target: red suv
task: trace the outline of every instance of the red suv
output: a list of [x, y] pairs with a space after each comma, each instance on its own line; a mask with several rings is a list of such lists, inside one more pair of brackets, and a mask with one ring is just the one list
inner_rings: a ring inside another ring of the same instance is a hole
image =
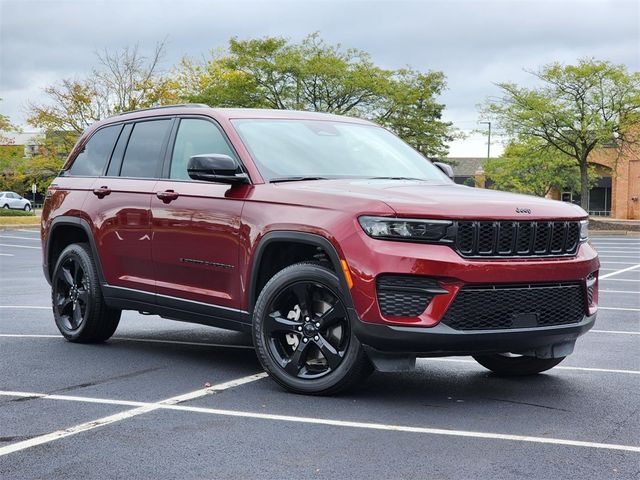
[[455, 185], [450, 167], [429, 161], [387, 130], [364, 120], [318, 113], [239, 109], [214, 109], [199, 105], [182, 105], [125, 113], [94, 124], [82, 135], [61, 172], [49, 188], [42, 217], [43, 272], [52, 285], [53, 312], [58, 329], [70, 342], [103, 342], [115, 332], [123, 309], [252, 333], [257, 354], [265, 370], [282, 386], [297, 393], [330, 394], [348, 387], [373, 370], [398, 371], [413, 368], [416, 357], [472, 355], [480, 364], [501, 375], [534, 374], [551, 368], [572, 352], [576, 339], [592, 327], [596, 318], [599, 259], [587, 240], [586, 212], [574, 205], [539, 198]]

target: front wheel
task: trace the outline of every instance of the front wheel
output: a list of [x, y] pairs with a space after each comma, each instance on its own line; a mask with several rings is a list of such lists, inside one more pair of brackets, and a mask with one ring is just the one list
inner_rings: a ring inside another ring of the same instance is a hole
[[472, 356], [477, 362], [486, 368], [499, 375], [506, 376], [520, 376], [533, 375], [551, 369], [560, 363], [565, 357], [553, 358], [545, 359], [518, 355], [504, 354], [489, 354], [485, 355]]
[[288, 267], [274, 275], [261, 292], [255, 306], [253, 320], [253, 339], [258, 357], [263, 367], [276, 382], [289, 391], [302, 394], [329, 395], [348, 389], [371, 373], [372, 367], [360, 343], [353, 333], [346, 305], [345, 294], [335, 273], [316, 264], [300, 263]]
[[24, 209], [25, 212], [27, 212], [31, 210], [31, 208], [30, 204], [25, 204]]

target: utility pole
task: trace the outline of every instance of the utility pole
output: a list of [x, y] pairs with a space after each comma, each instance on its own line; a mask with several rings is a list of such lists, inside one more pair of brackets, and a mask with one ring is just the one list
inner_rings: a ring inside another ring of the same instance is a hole
[[479, 123], [488, 125], [488, 135], [487, 154], [487, 158], [489, 161], [490, 157], [490, 153], [491, 135], [491, 122], [489, 121], [481, 121], [483, 122], [479, 122]]

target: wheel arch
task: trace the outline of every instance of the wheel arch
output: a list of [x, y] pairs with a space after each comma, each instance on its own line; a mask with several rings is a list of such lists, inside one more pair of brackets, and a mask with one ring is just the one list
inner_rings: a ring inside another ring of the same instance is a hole
[[304, 245], [308, 247], [320, 248], [325, 254], [339, 280], [345, 294], [348, 309], [353, 309], [353, 304], [348, 284], [343, 269], [340, 256], [336, 248], [332, 242], [325, 237], [313, 233], [293, 231], [273, 231], [266, 234], [260, 241], [255, 249], [251, 265], [248, 297], [248, 311], [252, 313], [258, 296], [261, 290], [261, 282], [264, 287], [264, 278], [261, 278], [261, 271], [265, 261], [265, 254], [270, 248], [279, 243], [284, 244]]
[[89, 244], [97, 269], [101, 285], [105, 283], [105, 279], [90, 224], [83, 218], [71, 216], [60, 216], [52, 220], [47, 237], [45, 247], [44, 258], [46, 262], [43, 266], [46, 279], [50, 284], [53, 269], [60, 253], [69, 245], [73, 243], [85, 242]]

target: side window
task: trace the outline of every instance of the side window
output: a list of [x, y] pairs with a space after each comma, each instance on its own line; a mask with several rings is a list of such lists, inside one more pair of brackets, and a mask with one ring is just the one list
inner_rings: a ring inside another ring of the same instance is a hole
[[224, 154], [235, 158], [235, 155], [225, 140], [223, 133], [210, 121], [198, 119], [181, 119], [173, 150], [169, 177], [173, 179], [189, 179], [187, 171], [187, 164], [190, 157], [195, 155], [204, 154]]
[[115, 126], [106, 127], [99, 130], [92, 136], [78, 155], [67, 172], [71, 175], [86, 176], [98, 176], [102, 175], [105, 166], [110, 157], [121, 129], [123, 125], [113, 125]]
[[171, 119], [159, 120], [147, 121], [136, 123], [130, 136], [123, 160], [120, 172], [121, 177], [156, 178], [158, 173], [163, 160], [162, 155], [165, 142], [171, 126], [172, 120]]

